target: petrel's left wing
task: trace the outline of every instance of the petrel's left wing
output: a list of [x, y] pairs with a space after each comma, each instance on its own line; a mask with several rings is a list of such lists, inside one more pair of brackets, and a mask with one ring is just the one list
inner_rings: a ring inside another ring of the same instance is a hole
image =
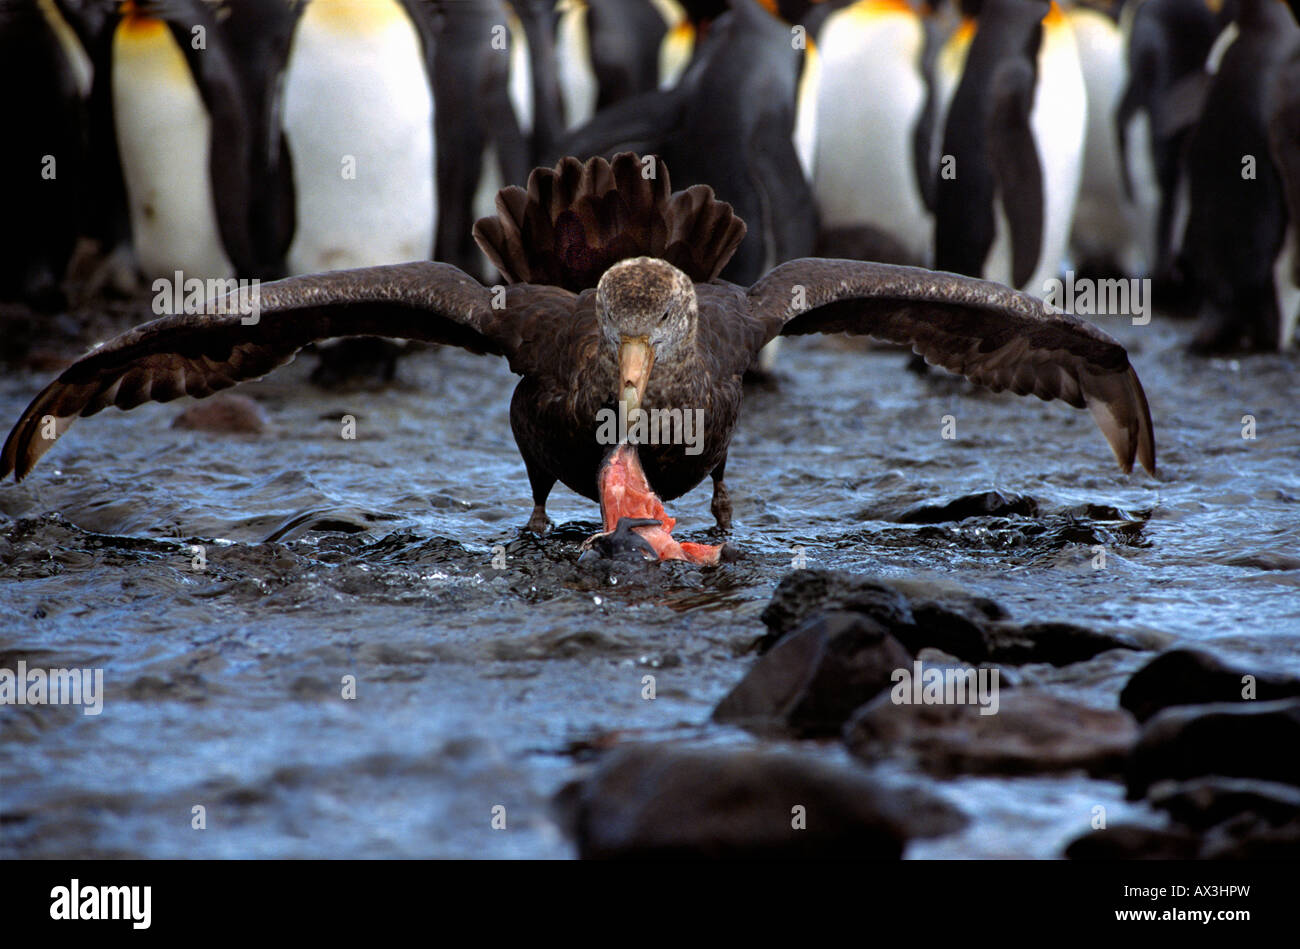
[[1155, 472], [1155, 449], [1152, 425], [1145, 393], [1122, 345], [1087, 321], [1048, 308], [1043, 301], [996, 283], [927, 269], [855, 261], [808, 258], [782, 263], [749, 289], [751, 312], [765, 323], [768, 337], [842, 332], [870, 336], [910, 346], [928, 361], [991, 389], [1060, 400], [1078, 408], [1088, 407], [1123, 469], [1131, 472], [1135, 457], [1150, 474]]

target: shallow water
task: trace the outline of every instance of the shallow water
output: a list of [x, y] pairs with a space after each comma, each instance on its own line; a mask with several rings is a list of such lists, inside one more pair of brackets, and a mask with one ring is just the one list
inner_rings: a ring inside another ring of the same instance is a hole
[[[103, 667], [107, 699], [97, 718], [63, 706], [0, 707], [0, 856], [287, 857], [570, 857], [549, 799], [587, 764], [590, 748], [643, 737], [745, 743], [745, 734], [708, 722], [712, 708], [749, 666], [764, 604], [793, 562], [969, 590], [998, 600], [1018, 621], [1055, 619], [1142, 632], [1153, 642], [1203, 643], [1250, 667], [1300, 669], [1300, 425], [1295, 424], [1300, 364], [1293, 355], [1205, 361], [1182, 354], [1189, 327], [1151, 326], [1105, 325], [1128, 346], [1152, 404], [1160, 477], [1121, 474], [1087, 412], [976, 389], [935, 369], [924, 379], [905, 372], [900, 352], [865, 352], [837, 341], [795, 340], [782, 349], [780, 390], [751, 393], [729, 459], [736, 542], [750, 559], [725, 566], [577, 564], [578, 543], [598, 526], [597, 506], [558, 487], [548, 509], [561, 528], [542, 541], [518, 536], [532, 502], [506, 418], [513, 379], [503, 362], [445, 349], [417, 353], [401, 362], [399, 384], [380, 391], [324, 392], [306, 383], [310, 357], [240, 390], [261, 401], [276, 428], [269, 436], [216, 436], [169, 428], [187, 402], [108, 412], [79, 422], [23, 484], [0, 487], [0, 666]], [[1026, 779], [968, 778], [933, 785], [973, 818], [962, 834], [913, 844], [908, 856], [1057, 856], [1103, 803], [1110, 818], [1158, 819], [1141, 805], [1124, 804], [1120, 784], [1068, 776]], [[1069, 667], [1019, 666], [1018, 677], [1112, 708], [1120, 686], [1151, 654], [1114, 651]], [[1038, 514], [927, 525], [898, 522], [910, 506], [992, 489], [1036, 499]], [[679, 539], [710, 540], [707, 484], [669, 506]], [[0, 416], [6, 428], [47, 377], [18, 372], [0, 380]], [[357, 440], [340, 439], [342, 415], [357, 417]], [[206, 807], [206, 830], [191, 829], [193, 806]], [[1258, 437], [1242, 439], [1242, 416], [1255, 416]], [[956, 418], [956, 439], [941, 439], [942, 416]], [[494, 806], [506, 806], [506, 830], [491, 829]], [[190, 544], [203, 544], [206, 567], [195, 571]], [[357, 677], [355, 700], [340, 697], [347, 675]], [[641, 698], [646, 674], [655, 676], [656, 699]], [[491, 565], [498, 545], [508, 556], [504, 570]]]

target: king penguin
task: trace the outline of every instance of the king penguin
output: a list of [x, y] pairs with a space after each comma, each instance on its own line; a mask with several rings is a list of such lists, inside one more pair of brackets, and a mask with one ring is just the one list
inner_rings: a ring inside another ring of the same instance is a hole
[[254, 270], [248, 229], [249, 187], [249, 130], [237, 77], [212, 13], [200, 0], [123, 0], [96, 59], [95, 96], [110, 105], [112, 142], [96, 149], [95, 160], [120, 168], [133, 249], [139, 270], [150, 280], [182, 272], [186, 278], [227, 278]]
[[637, 95], [600, 113], [563, 143], [562, 150], [583, 159], [631, 149], [643, 155], [658, 154], [670, 169], [674, 190], [700, 183], [710, 184], [748, 225], [747, 235], [721, 277], [740, 283], [752, 282], [777, 263], [812, 253], [817, 229], [815, 202], [794, 144], [795, 117], [803, 52], [792, 45], [791, 25], [777, 18], [753, 0], [736, 0], [733, 9], [713, 23], [694, 61], [675, 88]]
[[7, 91], [0, 98], [0, 125], [11, 131], [0, 151], [0, 182], [3, 189], [4, 219], [0, 226], [0, 300], [20, 300], [46, 310], [62, 303], [61, 285], [78, 236], [84, 187], [86, 106], [92, 79], [91, 63], [77, 35], [52, 0], [15, 0], [0, 6], [0, 87]]
[[567, 127], [575, 127], [588, 121], [597, 111], [637, 94], [659, 88], [661, 49], [672, 28], [685, 18], [684, 8], [672, 0], [560, 0], [556, 36], [556, 49]]
[[[735, 0], [730, 10], [710, 23], [676, 87], [636, 95], [603, 111], [564, 139], [559, 150], [582, 159], [628, 150], [661, 157], [671, 172], [674, 190], [707, 183], [747, 223], [747, 234], [720, 277], [741, 284], [752, 283], [778, 263], [814, 253], [818, 229], [816, 204], [796, 139], [798, 106], [811, 104], [807, 86], [801, 83], [807, 47], [796, 42], [802, 28], [772, 14], [772, 0]], [[771, 368], [776, 352], [775, 341], [765, 347], [754, 370], [762, 377]]]
[[1131, 277], [1147, 273], [1150, 263], [1142, 247], [1140, 210], [1125, 187], [1117, 143], [1115, 117], [1127, 78], [1124, 38], [1117, 20], [1109, 13], [1080, 5], [1066, 11], [1078, 43], [1087, 95], [1088, 109], [1082, 176], [1071, 236], [1071, 254], [1080, 272], [1101, 275], [1123, 274]]
[[1155, 286], [1156, 297], [1176, 309], [1181, 303], [1182, 279], [1175, 269], [1176, 241], [1182, 229], [1178, 223], [1186, 141], [1201, 112], [1208, 83], [1205, 64], [1213, 46], [1235, 12], [1236, 0], [1142, 0], [1125, 5], [1119, 21], [1125, 41], [1126, 80], [1115, 115], [1121, 170], [1127, 195], [1138, 211], [1140, 251]]
[[514, 48], [522, 34], [502, 0], [460, 0], [443, 6], [436, 33], [432, 71], [436, 105], [437, 199], [438, 215], [435, 257], [483, 278], [487, 262], [471, 236], [475, 219], [493, 213], [496, 192], [507, 183], [523, 182], [531, 169], [529, 148], [510, 89], [521, 66]]
[[830, 257], [852, 257], [923, 266], [929, 262], [933, 225], [915, 172], [914, 151], [917, 124], [922, 120], [928, 98], [922, 60], [927, 36], [920, 16], [903, 0], [859, 0], [830, 14], [818, 35], [822, 71], [816, 101], [816, 135], [811, 180], [821, 219], [818, 253]]
[[294, 216], [290, 160], [281, 125], [281, 81], [296, 15], [289, 0], [221, 0], [219, 21], [226, 44], [240, 79], [250, 134], [250, 166], [249, 229], [256, 265], [253, 276], [269, 280], [285, 276], [285, 256], [293, 234]]
[[935, 268], [996, 280], [1033, 293], [1044, 294], [1047, 281], [1057, 275], [1065, 257], [1081, 173], [1087, 109], [1086, 93], [1077, 47], [1070, 24], [1056, 3], [1037, 0], [985, 0], [980, 9], [957, 87], [948, 106], [936, 183]]
[[530, 64], [535, 120], [532, 136], [536, 164], [546, 164], [558, 154], [559, 143], [565, 134], [588, 123], [596, 113], [636, 95], [676, 85], [713, 20], [728, 8], [725, 0], [511, 0], [522, 21]]
[[1275, 82], [1300, 44], [1300, 26], [1282, 0], [1240, 0], [1235, 37], [1218, 62], [1200, 117], [1187, 143], [1187, 175], [1189, 211], [1182, 243], [1182, 265], [1198, 294], [1201, 325], [1191, 347], [1198, 352], [1277, 350], [1291, 343], [1294, 294], [1287, 238], [1289, 226], [1283, 181], [1273, 157], [1270, 129], [1276, 114]]
[[304, 273], [430, 258], [433, 253], [437, 218], [437, 190], [435, 184], [435, 101], [426, 58], [432, 23], [398, 0], [308, 0], [295, 23], [282, 82], [283, 129], [291, 162], [295, 207], [295, 229], [286, 260], [289, 273]]

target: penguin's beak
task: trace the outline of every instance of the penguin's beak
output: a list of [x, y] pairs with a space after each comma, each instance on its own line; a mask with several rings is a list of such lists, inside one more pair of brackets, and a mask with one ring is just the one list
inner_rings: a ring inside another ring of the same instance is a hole
[[654, 361], [654, 351], [646, 337], [622, 337], [618, 348], [620, 401], [624, 403], [627, 417], [631, 417], [633, 412], [640, 409]]

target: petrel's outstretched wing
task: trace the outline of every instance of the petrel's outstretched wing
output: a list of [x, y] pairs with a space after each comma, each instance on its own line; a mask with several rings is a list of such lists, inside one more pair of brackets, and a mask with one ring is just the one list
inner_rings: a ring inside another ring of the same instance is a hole
[[750, 289], [751, 312], [767, 325], [767, 340], [779, 335], [845, 332], [909, 345], [927, 360], [993, 390], [1062, 400], [1077, 408], [1088, 407], [1122, 467], [1128, 473], [1136, 458], [1148, 472], [1155, 473], [1155, 449], [1151, 419], [1144, 391], [1122, 345], [1087, 321], [1051, 310], [1039, 299], [992, 282], [918, 268], [852, 261], [806, 258], [779, 265]]
[[0, 455], [0, 479], [12, 472], [21, 480], [77, 417], [93, 415], [111, 404], [126, 410], [150, 401], [164, 402], [186, 395], [201, 398], [246, 380], [255, 379], [290, 361], [307, 343], [332, 337], [366, 335], [397, 337], [460, 346], [473, 352], [507, 356], [514, 371], [524, 374], [529, 370], [527, 339], [543, 334], [537, 323], [554, 319], [572, 295], [557, 288], [516, 285], [505, 291], [504, 306], [493, 307], [493, 292], [451, 265], [425, 261], [293, 277], [264, 285], [241, 299], [237, 293], [209, 304], [205, 313], [164, 316], [124, 333], [77, 360], [36, 396], [11, 431]]

